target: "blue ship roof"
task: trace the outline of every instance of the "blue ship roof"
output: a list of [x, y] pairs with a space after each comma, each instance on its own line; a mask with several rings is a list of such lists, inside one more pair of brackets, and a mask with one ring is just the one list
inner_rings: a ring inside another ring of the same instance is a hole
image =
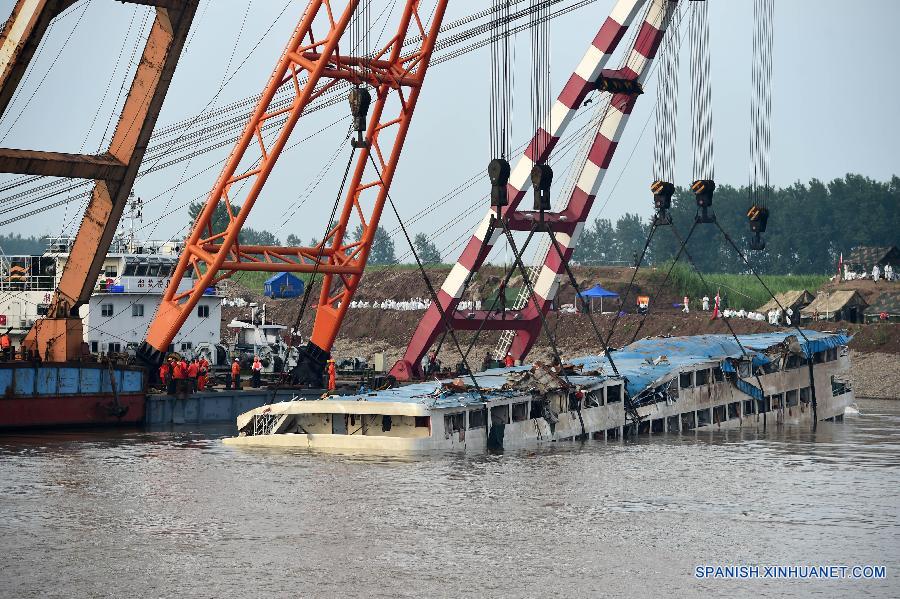
[[[682, 337], [662, 337], [643, 339], [612, 352], [614, 361], [621, 377], [626, 380], [626, 389], [632, 397], [671, 373], [693, 365], [740, 357], [745, 354], [732, 336], [723, 334], [711, 334]], [[472, 386], [470, 376], [460, 376], [461, 380], [469, 386], [470, 390], [454, 392], [440, 390], [443, 384], [451, 381], [428, 381], [366, 394], [342, 396], [341, 400], [355, 400], [422, 403], [434, 408], [452, 408], [483, 404], [482, 398]], [[581, 368], [583, 374], [564, 377], [574, 384], [586, 387], [617, 378], [607, 358], [603, 354], [580, 357], [567, 362]], [[509, 373], [531, 371], [531, 364], [513, 367], [492, 369], [474, 374], [487, 399], [521, 395], [521, 391], [503, 390]], [[739, 342], [755, 361], [764, 362], [768, 361], [763, 352], [769, 348], [783, 342], [794, 333], [786, 331], [758, 334], [738, 335]], [[848, 344], [851, 338], [845, 334], [803, 330], [808, 342], [799, 339], [805, 355]], [[663, 355], [666, 359], [655, 363]]]

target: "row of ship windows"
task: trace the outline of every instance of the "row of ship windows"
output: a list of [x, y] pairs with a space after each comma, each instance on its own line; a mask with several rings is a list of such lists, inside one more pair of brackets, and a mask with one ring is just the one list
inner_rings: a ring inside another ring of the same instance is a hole
[[[622, 385], [614, 385], [588, 393], [580, 403], [572, 397], [560, 396], [556, 397], [551, 407], [556, 413], [581, 408], [589, 408], [622, 401]], [[544, 416], [545, 401], [525, 401], [491, 407], [490, 412], [492, 425], [519, 422]], [[481, 409], [444, 414], [445, 432], [451, 432], [483, 428], [486, 424], [486, 411]], [[468, 427], [466, 420], [468, 413]]]
[[[684, 389], [703, 386], [715, 382], [724, 382], [724, 374], [721, 368], [717, 366], [710, 369], [705, 369], [679, 373], [679, 388]], [[835, 360], [839, 357], [837, 347], [814, 353], [813, 360], [816, 364]], [[799, 368], [806, 363], [800, 356], [790, 355], [785, 363], [784, 370]], [[743, 378], [751, 377], [749, 362], [741, 362], [738, 367], [738, 373]], [[763, 374], [769, 374], [779, 370], [779, 363], [774, 361], [762, 366]]]
[[[115, 312], [113, 304], [101, 304], [101, 317], [110, 318], [114, 316]], [[142, 304], [131, 304], [131, 313], [132, 317], [143, 317], [145, 314], [145, 306]], [[201, 305], [197, 307], [197, 316], [201, 318], [208, 318], [210, 314], [210, 307], [207, 305]]]

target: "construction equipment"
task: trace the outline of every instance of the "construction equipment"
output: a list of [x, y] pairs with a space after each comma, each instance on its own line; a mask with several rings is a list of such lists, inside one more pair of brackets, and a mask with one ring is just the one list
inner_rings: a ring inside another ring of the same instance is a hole
[[[339, 328], [361, 278], [431, 58], [448, 0], [436, 0], [432, 12], [421, 9], [419, 0], [397, 0], [401, 13], [387, 44], [377, 48], [370, 39], [369, 2], [348, 0], [342, 10], [329, 0], [310, 0], [257, 104], [188, 237], [172, 281], [178, 281], [192, 268], [196, 275], [192, 289], [179, 293], [176, 285], [169, 285], [138, 355], [148, 363], [158, 364], [176, 333], [207, 288], [239, 271], [298, 272], [324, 275], [313, 330], [298, 367], [299, 377], [311, 384], [318, 384]], [[297, 123], [310, 103], [327, 91], [348, 83], [353, 86], [349, 99], [355, 136], [346, 172], [355, 163], [341, 206], [335, 201], [334, 224], [316, 247], [241, 246], [238, 235]], [[228, 223], [223, 231], [213, 231], [213, 215], [222, 203], [228, 212]], [[286, 87], [292, 90], [293, 100], [283, 108], [272, 108], [273, 98]], [[350, 218], [358, 219], [361, 232], [358, 240], [348, 239]], [[255, 162], [248, 151], [252, 148], [260, 154]]]
[[[190, 28], [199, 0], [123, 0], [135, 4], [154, 6], [156, 14], [108, 149], [103, 154], [93, 155], [0, 148], [0, 172], [95, 180], [94, 187], [70, 254], [52, 298], [47, 316], [37, 321], [24, 340], [24, 347], [42, 356], [45, 361], [58, 362], [81, 358], [84, 327], [78, 315], [78, 308], [89, 300], [127, 201]], [[0, 36], [0, 113], [5, 111], [51, 21], [72, 4], [74, 0], [18, 0]]]
[[[507, 205], [499, 206], [494, 202], [438, 292], [439, 301], [454, 328], [462, 330], [516, 330], [510, 350], [516, 360], [525, 357], [541, 331], [541, 318], [549, 309], [564, 269], [564, 263], [571, 255], [637, 97], [643, 90], [641, 83], [646, 76], [677, 3], [666, 0], [620, 0], [614, 7], [551, 109], [550, 129], [538, 129], [531, 143], [511, 173], [507, 190]], [[519, 204], [532, 184], [531, 175], [534, 166], [546, 162], [559, 138], [589, 93], [601, 88], [622, 90], [611, 95], [609, 106], [600, 122], [580, 177], [567, 203], [561, 210], [544, 213], [545, 223], [553, 231], [563, 251], [564, 260], [548, 246], [533, 287], [539, 299], [529, 297], [519, 309], [496, 312], [476, 311], [457, 317], [455, 310], [473, 276], [483, 263], [503, 232], [490, 225], [497, 218], [507, 219], [509, 228], [518, 231], [529, 231], [538, 217], [537, 212], [519, 210]], [[400, 381], [420, 376], [421, 359], [446, 327], [437, 306], [433, 304], [426, 312], [418, 326], [402, 359], [396, 363], [391, 372]], [[619, 69], [606, 69], [609, 59], [637, 15], [646, 4], [646, 11], [629, 52], [625, 52], [625, 64]]]

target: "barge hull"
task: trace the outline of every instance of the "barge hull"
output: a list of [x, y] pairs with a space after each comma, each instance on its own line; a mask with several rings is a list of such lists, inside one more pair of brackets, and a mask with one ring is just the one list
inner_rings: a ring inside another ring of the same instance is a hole
[[145, 412], [146, 399], [143, 394], [120, 395], [117, 407], [115, 398], [107, 395], [87, 395], [15, 398], [0, 398], [0, 430], [11, 430], [29, 428], [51, 428], [73, 426], [114, 426], [137, 425], [143, 421]]

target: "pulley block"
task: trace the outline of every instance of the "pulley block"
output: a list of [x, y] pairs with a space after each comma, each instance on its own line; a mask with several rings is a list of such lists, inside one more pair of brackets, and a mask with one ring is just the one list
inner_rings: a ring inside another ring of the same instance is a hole
[[762, 238], [761, 233], [765, 232], [769, 216], [769, 212], [768, 208], [755, 204], [748, 210], [747, 215], [750, 225], [751, 230], [754, 234], [750, 242], [750, 249], [757, 251], [765, 250], [765, 243]]
[[669, 182], [657, 180], [651, 186], [651, 190], [654, 198], [655, 218], [655, 224], [660, 225], [668, 225], [672, 224], [670, 212], [671, 204], [671, 200], [675, 190], [674, 184]]
[[490, 193], [491, 206], [496, 207], [502, 207], [508, 205], [507, 186], [511, 172], [511, 168], [509, 162], [502, 158], [496, 158], [490, 161], [487, 171], [491, 184], [491, 195]]
[[691, 189], [695, 195], [698, 211], [696, 218], [696, 222], [701, 223], [711, 223], [716, 221], [715, 215], [710, 213], [713, 202], [713, 194], [716, 186], [714, 180], [696, 180], [691, 184]]
[[551, 207], [550, 189], [552, 184], [553, 172], [550, 166], [545, 164], [536, 164], [531, 171], [531, 179], [534, 189], [534, 204], [533, 209], [539, 211], [549, 211]]
[[367, 117], [372, 98], [370, 93], [365, 87], [354, 87], [350, 90], [349, 97], [349, 102], [353, 119], [353, 125], [354, 129], [357, 133], [357, 139], [351, 141], [352, 146], [356, 148], [363, 148], [368, 147], [368, 142], [364, 139], [364, 134], [367, 128]]
[[644, 93], [642, 86], [637, 80], [632, 78], [616, 77], [602, 75], [597, 79], [596, 88], [598, 91], [616, 94], [639, 95]]

